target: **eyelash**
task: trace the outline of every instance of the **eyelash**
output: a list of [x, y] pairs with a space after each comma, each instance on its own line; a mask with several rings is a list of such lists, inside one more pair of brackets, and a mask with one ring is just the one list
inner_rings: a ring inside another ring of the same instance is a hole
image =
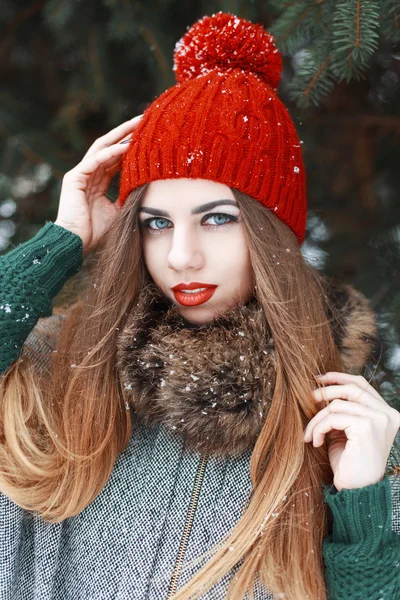
[[[225, 227], [230, 225], [238, 221], [238, 217], [228, 214], [217, 212], [219, 213], [210, 213], [204, 216], [202, 221], [214, 216], [222, 216], [227, 217], [231, 220], [226, 223], [218, 225], [206, 225], [209, 229], [213, 229]], [[168, 227], [160, 229], [153, 229], [149, 227], [149, 226], [152, 221], [161, 219], [167, 221], [169, 220], [163, 217], [152, 217], [141, 222], [141, 228], [146, 229], [150, 234], [154, 235], [158, 235], [164, 231], [171, 229]]]

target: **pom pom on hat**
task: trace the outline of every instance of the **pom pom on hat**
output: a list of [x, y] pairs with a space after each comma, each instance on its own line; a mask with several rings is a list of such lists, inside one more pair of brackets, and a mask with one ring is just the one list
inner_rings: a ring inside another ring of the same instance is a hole
[[252, 73], [260, 78], [276, 92], [278, 87], [282, 72], [282, 57], [275, 45], [273, 36], [268, 33], [262, 26], [227, 13], [220, 12], [210, 16], [204, 17], [195, 23], [176, 44], [174, 52], [174, 64], [173, 68], [177, 82], [181, 83], [213, 71], [226, 72], [236, 68]]

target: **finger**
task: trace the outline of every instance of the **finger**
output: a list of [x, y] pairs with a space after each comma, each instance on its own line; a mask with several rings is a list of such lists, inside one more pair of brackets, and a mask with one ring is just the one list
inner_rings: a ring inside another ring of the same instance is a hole
[[90, 175], [96, 171], [101, 166], [113, 159], [122, 156], [126, 150], [127, 144], [123, 145], [115, 144], [115, 145], [102, 149], [91, 155], [83, 159], [77, 166], [72, 169], [69, 173], [76, 174]]
[[131, 140], [132, 142], [132, 138], [130, 133], [130, 137], [125, 138], [127, 139], [122, 140], [119, 142], [117, 143], [124, 144], [128, 144]]
[[311, 441], [313, 436], [313, 432], [316, 426], [320, 423], [330, 414], [345, 414], [369, 418], [375, 422], [384, 416], [384, 419], [388, 419], [386, 413], [355, 403], [337, 399], [335, 399], [332, 403], [317, 413], [309, 422], [304, 432], [304, 441], [307, 442]]
[[313, 447], [319, 447], [324, 443], [325, 435], [333, 430], [344, 431], [348, 440], [355, 439], [357, 433], [366, 432], [370, 435], [371, 429], [371, 423], [369, 419], [359, 416], [339, 414], [330, 414], [314, 428], [312, 435]]
[[111, 182], [111, 180], [120, 170], [121, 169], [121, 165], [119, 161], [118, 163], [106, 169], [106, 174], [108, 179], [109, 178]]
[[117, 157], [113, 157], [107, 161], [103, 162], [92, 174], [89, 179], [87, 189], [87, 195], [90, 195], [91, 192], [96, 190], [96, 188], [102, 188], [107, 184], [108, 174], [106, 169], [110, 166], [115, 164], [116, 161], [120, 160], [121, 156]]
[[110, 219], [114, 219], [120, 211], [120, 210], [116, 203], [110, 201], [104, 192], [104, 196], [98, 196], [93, 206], [92, 213], [92, 217], [94, 222], [104, 222]]
[[[111, 181], [114, 175], [112, 171], [103, 171], [100, 176], [95, 176], [91, 182], [92, 184], [90, 189], [90, 193], [94, 194], [95, 200], [102, 195], [106, 196], [109, 201], [110, 199], [108, 193]], [[119, 168], [117, 165], [116, 172]], [[100, 170], [95, 173], [97, 174]]]
[[87, 196], [89, 197], [91, 193], [100, 190], [106, 190], [102, 193], [106, 194], [112, 179], [115, 175], [121, 168], [121, 162], [122, 156], [117, 156], [119, 157], [114, 157], [105, 162], [93, 173], [88, 182], [87, 189]]
[[[108, 159], [109, 160], [104, 160], [101, 165], [104, 170], [107, 171], [112, 168], [116, 165], [120, 165], [122, 159], [124, 154], [128, 148], [128, 144], [122, 145], [122, 147], [126, 150], [118, 151], [118, 156], [113, 156]], [[116, 144], [116, 147], [118, 147], [118, 144]]]
[[116, 157], [113, 157], [109, 160], [104, 162], [102, 166], [104, 167], [104, 171], [107, 172], [116, 168], [118, 171], [121, 167], [121, 164], [122, 156], [120, 155]]
[[378, 399], [367, 391], [364, 390], [354, 383], [347, 383], [349, 384], [337, 385], [331, 385], [314, 390], [313, 393], [314, 397], [317, 402], [326, 401], [331, 401], [337, 398], [354, 402], [380, 410], [384, 410], [390, 406], [382, 399]]
[[84, 157], [85, 158], [89, 156], [94, 152], [111, 145], [119, 142], [126, 138], [134, 129], [136, 129], [142, 118], [143, 114], [137, 116], [132, 119], [125, 122], [118, 126], [99, 138], [97, 138], [93, 144], [89, 148]]
[[96, 142], [99, 142], [99, 148], [105, 147], [119, 142], [124, 139], [137, 127], [143, 116], [144, 115], [138, 115], [132, 119], [125, 122], [110, 131], [96, 140]]
[[104, 170], [104, 174], [103, 172], [102, 179], [103, 185], [105, 184], [107, 186], [109, 185], [111, 181], [114, 177], [121, 169], [122, 165], [121, 164], [121, 158], [123, 157], [117, 157], [119, 158], [110, 160], [108, 165]]
[[332, 383], [344, 384], [349, 383], [355, 383], [379, 399], [383, 400], [379, 394], [367, 380], [363, 377], [359, 375], [354, 375], [346, 373], [340, 372], [329, 372], [322, 375], [316, 376], [317, 380], [321, 383], [325, 384]]

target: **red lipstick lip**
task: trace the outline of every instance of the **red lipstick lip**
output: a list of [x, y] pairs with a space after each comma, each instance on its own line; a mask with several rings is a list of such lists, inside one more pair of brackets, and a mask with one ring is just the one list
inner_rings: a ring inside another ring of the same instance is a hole
[[216, 288], [217, 286], [212, 284], [208, 284], [199, 282], [192, 282], [187, 284], [185, 283], [181, 283], [171, 288], [171, 289], [175, 291], [184, 290], [193, 290], [199, 288]]
[[175, 290], [173, 291], [175, 299], [180, 305], [190, 307], [197, 306], [206, 303], [214, 294], [217, 286], [213, 286], [207, 288], [201, 292], [188, 293], [181, 290]]

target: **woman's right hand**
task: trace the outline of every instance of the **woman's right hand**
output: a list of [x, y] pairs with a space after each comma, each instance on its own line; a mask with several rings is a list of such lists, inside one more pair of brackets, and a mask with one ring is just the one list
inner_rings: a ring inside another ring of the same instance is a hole
[[126, 151], [130, 144], [120, 142], [130, 140], [131, 134], [137, 127], [143, 115], [139, 115], [131, 120], [125, 122], [110, 131], [103, 136], [95, 140], [79, 164], [66, 173], [63, 179], [57, 217], [55, 223], [80, 236], [83, 244], [83, 254], [87, 254], [95, 248], [99, 239], [115, 218], [120, 211], [119, 207], [108, 199], [106, 193], [112, 179], [119, 170], [122, 156]]

